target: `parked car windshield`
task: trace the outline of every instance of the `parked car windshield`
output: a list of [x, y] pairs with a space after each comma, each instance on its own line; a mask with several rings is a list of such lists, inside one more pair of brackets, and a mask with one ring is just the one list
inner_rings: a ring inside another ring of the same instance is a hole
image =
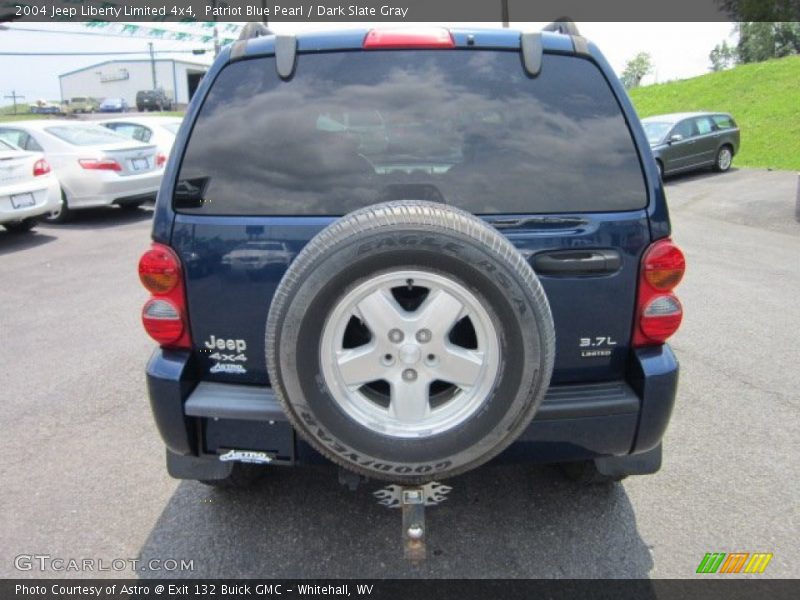
[[0, 150], [9, 150], [20, 151], [21, 149], [1, 139], [0, 140]]
[[657, 143], [663, 140], [667, 133], [673, 125], [673, 123], [665, 122], [643, 122], [642, 124], [649, 142], [653, 144]]
[[130, 141], [122, 136], [109, 130], [99, 126], [86, 126], [77, 125], [73, 126], [55, 126], [46, 128], [47, 132], [70, 144], [80, 146], [86, 146], [106, 144], [124, 141]]
[[646, 206], [647, 195], [637, 151], [619, 105], [601, 71], [588, 59], [545, 54], [540, 75], [531, 79], [522, 68], [518, 51], [380, 51], [299, 55], [295, 76], [287, 83], [278, 79], [273, 57], [236, 62], [222, 70], [203, 105], [184, 156], [175, 195], [175, 206], [180, 211], [218, 214], [339, 215], [376, 202], [401, 199], [420, 199], [452, 204], [477, 214], [629, 210]]

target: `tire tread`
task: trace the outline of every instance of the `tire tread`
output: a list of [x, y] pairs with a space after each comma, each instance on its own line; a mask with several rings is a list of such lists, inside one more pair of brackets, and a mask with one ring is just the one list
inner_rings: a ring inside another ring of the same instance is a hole
[[[555, 349], [555, 332], [548, 302], [542, 286], [532, 268], [522, 255], [501, 233], [470, 213], [452, 206], [414, 200], [400, 200], [365, 207], [342, 217], [318, 233], [304, 248], [293, 261], [274, 294], [267, 319], [266, 344], [267, 367], [275, 394], [290, 422], [296, 430], [305, 434], [306, 428], [295, 415], [288, 400], [272, 375], [278, 372], [277, 339], [280, 324], [298, 286], [314, 263], [315, 257], [326, 254], [343, 239], [358, 233], [394, 226], [410, 226], [419, 225], [467, 236], [482, 246], [487, 247], [509, 265], [528, 294], [531, 303], [545, 312], [546, 318], [537, 319], [540, 330], [542, 354], [540, 359], [542, 367], [537, 378], [535, 396], [543, 396], [553, 368]], [[498, 454], [527, 427], [533, 415], [523, 411], [522, 416], [508, 431], [508, 444], [501, 444], [480, 458], [448, 471], [446, 477], [452, 477], [474, 468], [473, 462], [484, 463]], [[363, 475], [374, 478], [382, 478], [381, 474], [353, 464], [345, 463], [334, 453], [311, 436], [304, 435], [319, 452], [334, 462]], [[414, 483], [430, 481], [430, 477], [392, 477], [387, 479]]]

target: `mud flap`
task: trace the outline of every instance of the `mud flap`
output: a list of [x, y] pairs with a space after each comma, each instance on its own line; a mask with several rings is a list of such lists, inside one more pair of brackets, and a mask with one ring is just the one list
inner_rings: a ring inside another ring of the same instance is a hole
[[226, 479], [231, 473], [233, 468], [233, 462], [228, 462], [222, 461], [216, 458], [203, 458], [192, 456], [185, 456], [179, 455], [167, 450], [166, 455], [167, 469], [170, 476], [177, 479], [184, 479], [206, 481]]
[[662, 444], [660, 443], [654, 448], [646, 452], [624, 456], [599, 458], [594, 460], [597, 470], [602, 474], [611, 477], [619, 477], [631, 475], [642, 475], [655, 473], [660, 469], [662, 461]]

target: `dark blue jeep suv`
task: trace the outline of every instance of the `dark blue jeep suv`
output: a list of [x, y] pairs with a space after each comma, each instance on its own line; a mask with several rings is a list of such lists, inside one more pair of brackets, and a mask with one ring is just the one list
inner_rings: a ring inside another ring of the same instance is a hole
[[492, 459], [564, 463], [567, 474], [589, 483], [658, 471], [662, 440], [674, 404], [679, 366], [666, 340], [680, 326], [683, 308], [673, 292], [684, 272], [684, 256], [672, 242], [665, 196], [646, 136], [623, 88], [599, 51], [563, 21], [538, 32], [428, 28], [253, 36], [225, 47], [200, 85], [178, 135], [157, 200], [151, 247], [140, 259], [139, 276], [151, 295], [142, 312], [144, 328], [159, 344], [146, 369], [150, 400], [172, 476], [214, 483], [241, 481], [267, 466], [333, 461], [349, 473], [410, 486], [458, 475]]

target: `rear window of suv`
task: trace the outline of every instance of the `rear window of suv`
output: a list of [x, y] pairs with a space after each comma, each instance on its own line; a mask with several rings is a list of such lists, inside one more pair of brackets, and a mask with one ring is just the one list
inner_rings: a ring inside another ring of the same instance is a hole
[[299, 55], [296, 73], [288, 83], [277, 78], [273, 57], [246, 60], [229, 65], [220, 73], [202, 107], [183, 158], [174, 195], [174, 206], [179, 212], [227, 215], [340, 215], [376, 202], [401, 199], [420, 199], [447, 203], [477, 214], [632, 210], [646, 206], [647, 193], [637, 151], [620, 108], [604, 76], [590, 60], [545, 54], [540, 76], [530, 79], [523, 70], [518, 51], [431, 51], [377, 51]]

